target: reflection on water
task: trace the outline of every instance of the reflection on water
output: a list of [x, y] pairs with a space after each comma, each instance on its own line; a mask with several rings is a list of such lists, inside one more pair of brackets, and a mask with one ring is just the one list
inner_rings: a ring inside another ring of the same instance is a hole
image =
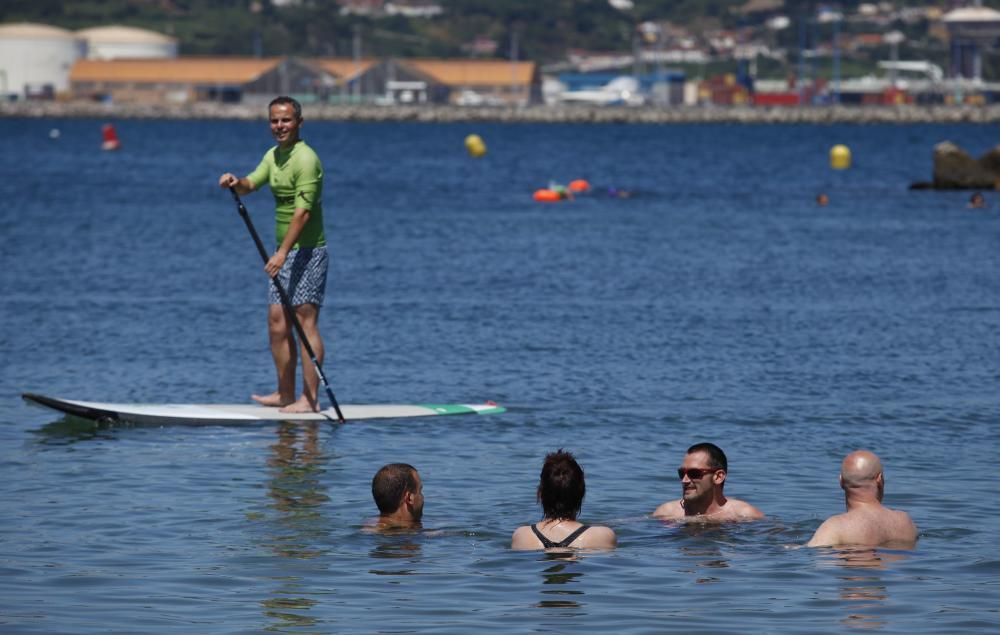
[[272, 477], [269, 482], [268, 496], [274, 500], [273, 508], [282, 513], [277, 524], [289, 532], [273, 535], [273, 543], [269, 546], [279, 555], [294, 558], [314, 558], [326, 552], [312, 546], [312, 538], [325, 534], [321, 506], [329, 500], [320, 479], [324, 471], [323, 466], [326, 460], [320, 449], [318, 439], [318, 423], [303, 423], [283, 422], [278, 429], [278, 441], [271, 446], [273, 454], [267, 463], [272, 468]]
[[315, 626], [319, 622], [316, 618], [291, 611], [307, 611], [318, 605], [317, 601], [302, 597], [277, 597], [262, 600], [261, 604], [264, 608], [264, 614], [277, 622], [263, 629], [268, 632], [282, 632], [291, 627], [299, 628]]
[[578, 609], [582, 606], [573, 596], [583, 596], [584, 592], [579, 588], [571, 588], [567, 585], [577, 587], [582, 581], [583, 572], [568, 570], [580, 557], [574, 552], [548, 552], [543, 555], [543, 561], [552, 561], [556, 563], [542, 571], [542, 587], [541, 594], [546, 597], [535, 604], [535, 608]]
[[887, 621], [877, 613], [882, 609], [889, 596], [887, 588], [879, 571], [885, 570], [887, 564], [904, 560], [910, 556], [906, 553], [881, 551], [875, 548], [845, 547], [830, 549], [824, 560], [832, 566], [842, 567], [849, 570], [838, 576], [840, 583], [839, 595], [847, 612], [841, 620], [842, 624], [850, 629], [879, 630], [887, 626]]
[[707, 572], [702, 570], [726, 569], [730, 566], [729, 561], [725, 558], [719, 545], [728, 535], [727, 526], [719, 523], [689, 522], [678, 522], [677, 527], [677, 537], [686, 541], [691, 540], [693, 544], [683, 544], [679, 546], [680, 553], [693, 560], [693, 568], [681, 570], [682, 572], [697, 575], [695, 582], [699, 584], [711, 584], [719, 582], [719, 578], [711, 571]]
[[845, 601], [845, 608], [849, 611], [840, 622], [847, 627], [853, 629], [878, 630], [886, 626], [886, 621], [881, 617], [872, 613], [888, 599], [888, 594], [886, 588], [878, 577], [872, 576], [846, 576], [840, 578], [842, 582], [840, 594], [841, 599]]
[[[409, 564], [417, 565], [421, 555], [421, 544], [413, 539], [422, 533], [418, 530], [409, 530], [404, 533], [399, 531], [377, 534], [379, 543], [368, 552], [371, 558], [383, 560], [407, 560]], [[415, 567], [394, 569], [380, 568], [369, 569], [369, 573], [376, 575], [396, 576], [413, 575], [416, 571]]]
[[906, 552], [880, 550], [875, 548], [859, 547], [845, 547], [832, 549], [834, 556], [832, 562], [840, 566], [852, 568], [868, 568], [885, 569], [887, 563], [899, 562], [908, 559], [910, 554]]
[[710, 584], [718, 582], [719, 578], [714, 575], [709, 575], [701, 569], [725, 569], [730, 566], [728, 560], [724, 558], [721, 549], [712, 545], [704, 545], [696, 547], [681, 545], [680, 550], [682, 554], [695, 560], [694, 568], [685, 570], [683, 572], [699, 575], [694, 581], [699, 584]]
[[68, 445], [76, 442], [97, 439], [111, 440], [116, 438], [113, 430], [118, 427], [127, 427], [129, 424], [119, 424], [104, 422], [98, 422], [71, 416], [66, 416], [43, 426], [31, 432], [37, 435], [39, 442], [45, 445]]
[[[322, 513], [323, 505], [329, 501], [322, 478], [327, 457], [322, 451], [319, 441], [319, 424], [314, 422], [282, 422], [277, 429], [277, 441], [271, 445], [271, 455], [267, 462], [270, 469], [267, 494], [273, 501], [271, 507], [279, 513], [270, 526], [272, 530], [264, 544], [278, 557], [309, 561], [327, 553], [327, 549], [319, 548], [316, 543], [327, 534], [330, 522]], [[275, 577], [280, 584], [272, 593], [272, 597], [261, 600], [264, 615], [274, 622], [264, 630], [275, 631], [315, 626], [317, 619], [305, 613], [317, 607], [318, 601], [304, 596], [309, 593], [298, 576]]]

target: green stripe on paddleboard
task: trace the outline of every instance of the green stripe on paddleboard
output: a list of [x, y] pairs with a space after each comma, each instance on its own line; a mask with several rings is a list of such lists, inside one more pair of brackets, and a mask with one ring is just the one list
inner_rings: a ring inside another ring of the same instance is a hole
[[472, 413], [479, 414], [492, 414], [503, 413], [506, 409], [500, 406], [495, 406], [488, 408], [478, 410], [467, 406], [456, 404], [418, 404], [422, 407], [433, 410], [438, 414], [444, 415], [459, 414], [468, 414]]

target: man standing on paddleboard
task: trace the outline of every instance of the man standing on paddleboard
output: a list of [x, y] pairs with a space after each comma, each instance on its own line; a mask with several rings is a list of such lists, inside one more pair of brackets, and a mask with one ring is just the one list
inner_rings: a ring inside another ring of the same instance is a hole
[[[291, 97], [281, 96], [271, 101], [268, 108], [270, 128], [277, 145], [268, 150], [255, 170], [241, 179], [228, 172], [219, 177], [220, 188], [232, 188], [240, 195], [252, 193], [264, 185], [269, 186], [275, 199], [277, 248], [265, 265], [266, 274], [272, 278], [277, 275], [288, 295], [297, 317], [319, 364], [323, 361], [324, 349], [318, 326], [318, 317], [325, 295], [328, 261], [323, 225], [322, 199], [323, 169], [317, 153], [300, 138], [300, 129], [303, 122], [301, 104]], [[319, 411], [318, 394], [319, 375], [311, 364], [307, 349], [302, 345], [303, 391], [296, 399], [297, 346], [292, 322], [287, 315], [276, 287], [271, 281], [269, 293], [268, 329], [270, 346], [277, 374], [277, 391], [264, 395], [252, 394], [252, 399], [265, 406], [277, 406], [286, 412]]]

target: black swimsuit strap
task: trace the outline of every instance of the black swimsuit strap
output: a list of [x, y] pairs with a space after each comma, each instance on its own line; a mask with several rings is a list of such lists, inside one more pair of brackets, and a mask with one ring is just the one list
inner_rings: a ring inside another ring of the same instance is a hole
[[583, 525], [570, 534], [561, 541], [557, 543], [552, 541], [543, 535], [537, 527], [536, 525], [531, 525], [531, 528], [536, 537], [538, 538], [545, 548], [558, 548], [571, 546], [572, 542], [588, 529], [591, 527], [587, 525]]
[[587, 525], [583, 525], [569, 535], [562, 541], [557, 545], [563, 547], [571, 545], [580, 535], [591, 527]]
[[555, 544], [547, 538], [538, 530], [537, 526], [533, 524], [531, 528], [536, 537], [538, 538], [545, 548], [550, 548], [555, 546]]

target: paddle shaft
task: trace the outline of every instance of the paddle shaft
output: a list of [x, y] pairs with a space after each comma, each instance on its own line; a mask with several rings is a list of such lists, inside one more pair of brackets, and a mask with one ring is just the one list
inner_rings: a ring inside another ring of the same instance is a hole
[[[325, 374], [303, 329], [288, 295], [277, 274], [271, 278], [276, 288], [287, 315], [291, 321], [298, 336], [313, 363], [340, 422], [346, 422]], [[253, 239], [259, 253], [266, 265], [269, 259], [268, 253], [250, 218], [246, 208], [234, 187], [230, 187], [229, 189], [237, 205], [238, 211]]]

